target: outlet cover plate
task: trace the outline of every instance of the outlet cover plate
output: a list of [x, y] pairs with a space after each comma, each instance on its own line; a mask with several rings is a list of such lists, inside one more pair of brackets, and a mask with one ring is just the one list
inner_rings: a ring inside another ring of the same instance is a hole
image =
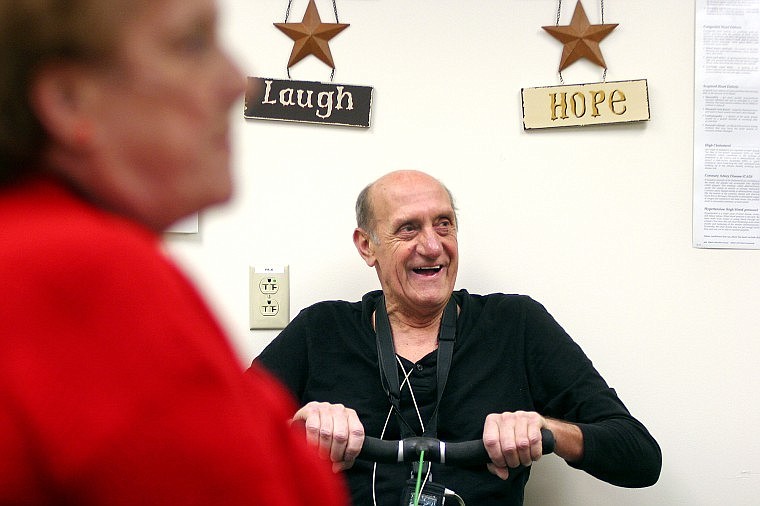
[[268, 265], [249, 266], [249, 309], [250, 329], [284, 329], [289, 322], [289, 265]]

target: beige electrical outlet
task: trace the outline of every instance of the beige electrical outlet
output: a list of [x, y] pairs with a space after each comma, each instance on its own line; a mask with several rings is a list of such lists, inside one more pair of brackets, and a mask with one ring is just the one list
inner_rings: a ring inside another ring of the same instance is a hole
[[289, 322], [289, 265], [263, 265], [249, 267], [250, 329], [284, 329]]

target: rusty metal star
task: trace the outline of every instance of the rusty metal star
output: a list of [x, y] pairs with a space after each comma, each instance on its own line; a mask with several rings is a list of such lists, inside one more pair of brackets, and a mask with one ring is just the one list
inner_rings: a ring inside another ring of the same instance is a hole
[[585, 58], [606, 69], [607, 67], [598, 43], [607, 36], [619, 24], [607, 24], [591, 25], [580, 0], [578, 0], [570, 25], [562, 26], [543, 26], [542, 28], [564, 44], [559, 70], [561, 71], [581, 58]]
[[314, 0], [310, 0], [301, 23], [273, 23], [277, 28], [294, 40], [294, 46], [288, 64], [288, 69], [309, 55], [313, 55], [334, 69], [335, 67], [329, 46], [327, 42], [350, 25], [341, 23], [322, 23]]

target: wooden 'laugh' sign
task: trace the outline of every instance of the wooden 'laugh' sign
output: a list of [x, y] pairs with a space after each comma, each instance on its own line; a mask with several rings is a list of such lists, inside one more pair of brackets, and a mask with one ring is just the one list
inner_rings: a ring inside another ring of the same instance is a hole
[[245, 118], [280, 120], [348, 126], [370, 127], [370, 117], [372, 93], [371, 87], [305, 81], [281, 80], [253, 77], [248, 77], [248, 84], [245, 99]]

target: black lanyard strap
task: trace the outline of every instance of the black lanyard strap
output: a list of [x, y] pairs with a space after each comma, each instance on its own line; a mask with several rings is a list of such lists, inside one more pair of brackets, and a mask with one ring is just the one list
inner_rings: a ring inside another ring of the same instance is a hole
[[[403, 417], [400, 410], [400, 386], [399, 375], [389, 318], [383, 294], [378, 302], [375, 315], [377, 350], [381, 381], [384, 390], [390, 401], [400, 423], [402, 437], [407, 438], [416, 435], [410, 425]], [[437, 433], [437, 413], [446, 383], [452, 360], [456, 329], [457, 311], [456, 303], [452, 295], [449, 300], [444, 311], [438, 337], [437, 366], [437, 398], [435, 407], [432, 415], [423, 434], [434, 438]]]

